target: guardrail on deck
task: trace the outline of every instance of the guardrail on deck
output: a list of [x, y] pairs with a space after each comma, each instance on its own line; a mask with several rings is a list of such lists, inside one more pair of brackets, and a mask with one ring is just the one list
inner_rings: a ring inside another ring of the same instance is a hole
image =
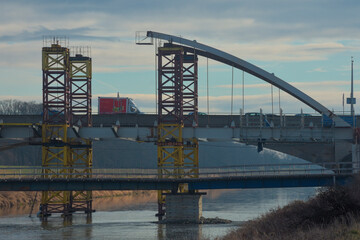
[[[351, 163], [343, 163], [332, 162], [328, 163], [316, 163], [278, 164], [259, 164], [237, 165], [217, 167], [199, 168], [199, 178], [205, 178], [251, 176], [273, 176], [296, 175], [307, 175], [316, 174], [331, 175], [339, 173], [344, 174], [353, 174], [354, 172], [358, 172], [359, 169], [353, 168]], [[99, 178], [104, 179], [109, 178], [146, 179], [163, 178], [158, 176], [158, 169], [143, 169], [139, 168], [125, 169], [94, 169], [81, 168], [81, 169], [66, 167], [59, 168], [58, 166], [54, 167], [0, 167], [0, 179], [25, 178], [29, 179], [30, 178], [36, 179], [45, 178], [50, 178], [54, 179], [59, 178], [73, 179], [86, 178]], [[171, 178], [187, 178], [187, 176], [194, 176], [194, 173], [187, 173], [194, 168], [179, 167], [177, 168], [163, 168], [169, 171], [174, 171]]]

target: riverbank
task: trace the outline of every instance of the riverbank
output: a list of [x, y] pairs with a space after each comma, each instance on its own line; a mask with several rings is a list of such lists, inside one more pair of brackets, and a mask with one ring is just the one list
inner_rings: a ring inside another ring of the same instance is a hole
[[356, 239], [360, 239], [360, 178], [358, 175], [352, 183], [344, 187], [338, 186], [321, 189], [317, 195], [307, 201], [295, 201], [284, 207], [272, 210], [268, 213], [256, 219], [246, 222], [238, 229], [233, 231], [220, 239], [225, 240], [232, 240], [237, 239], [248, 240], [293, 239], [291, 240], [322, 239], [335, 239], [339, 240]]
[[[157, 202], [157, 191], [93, 191], [93, 208], [97, 210], [109, 210], [125, 208], [131, 206], [136, 205], [140, 205], [149, 202]], [[35, 198], [36, 192], [0, 192], [0, 215], [14, 215], [30, 213], [31, 206]], [[39, 192], [36, 198], [34, 208], [35, 213], [36, 213], [40, 203], [41, 197], [41, 192]]]
[[158, 219], [154, 216], [157, 212], [157, 194], [155, 190], [153, 200], [146, 194], [134, 194], [122, 197], [111, 197], [95, 198], [93, 202], [96, 210], [91, 219], [87, 218], [83, 213], [74, 214], [70, 221], [63, 221], [59, 214], [55, 214], [44, 223], [35, 217], [35, 210], [30, 219], [28, 210], [22, 212], [16, 208], [6, 209], [1, 209], [0, 224], [0, 230], [3, 238], [12, 239], [15, 232], [17, 239], [29, 240], [36, 239], [52, 239], [56, 236], [60, 239], [66, 238], [70, 240], [87, 239], [102, 239], [108, 236], [109, 238], [118, 236], [122, 239], [137, 239], [141, 240], [154, 239], [172, 239], [176, 240], [191, 239], [214, 239], [225, 235], [239, 225], [262, 214], [278, 206], [284, 206], [296, 199], [305, 200], [314, 195], [316, 190], [312, 188], [280, 188], [276, 189], [256, 189], [234, 190], [209, 190], [203, 198], [203, 218], [216, 218], [227, 219], [234, 222], [225, 224], [154, 224]]

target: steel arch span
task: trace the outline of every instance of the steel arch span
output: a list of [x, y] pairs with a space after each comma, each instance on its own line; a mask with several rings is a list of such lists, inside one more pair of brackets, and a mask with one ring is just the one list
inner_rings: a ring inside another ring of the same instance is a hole
[[151, 31], [147, 31], [147, 37], [159, 39], [169, 41], [169, 43], [177, 43], [185, 47], [188, 47], [187, 51], [191, 52], [196, 51], [197, 54], [223, 63], [244, 71], [269, 83], [275, 86], [301, 101], [321, 114], [323, 114], [333, 119], [336, 127], [350, 127], [350, 125], [337, 116], [331, 111], [327, 108], [306, 94], [290, 84], [270, 73], [250, 63], [235, 56], [214, 48], [198, 42], [195, 40], [189, 40], [184, 38], [166, 34]]

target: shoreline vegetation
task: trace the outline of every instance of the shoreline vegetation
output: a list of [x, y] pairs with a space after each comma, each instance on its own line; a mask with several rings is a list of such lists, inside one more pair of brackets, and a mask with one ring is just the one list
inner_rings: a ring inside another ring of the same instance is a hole
[[306, 201], [295, 201], [284, 207], [272, 210], [266, 214], [245, 223], [237, 229], [218, 239], [225, 240], [233, 240], [237, 239], [246, 240], [272, 240], [276, 239], [281, 240], [289, 239], [296, 240], [330, 239], [345, 240], [360, 239], [360, 177], [358, 174], [352, 182], [345, 186], [336, 186], [320, 189], [317, 195]]
[[[226, 235], [216, 239], [227, 240], [241, 239], [244, 240], [281, 240], [290, 239], [294, 240], [319, 239], [327, 239], [345, 240], [360, 239], [360, 174], [354, 178], [352, 182], [345, 186], [336, 186], [320, 189], [317, 195], [306, 201], [295, 201], [284, 207], [271, 210], [266, 214], [242, 224], [239, 228], [234, 230]], [[156, 202], [157, 196], [157, 191], [93, 191], [93, 201], [94, 209], [99, 210], [113, 210], [145, 203]], [[0, 192], [0, 203], [1, 215], [28, 214], [36, 192]], [[35, 205], [34, 210], [32, 214], [36, 214], [40, 202], [41, 194], [38, 194]]]
[[[107, 210], [120, 209], [124, 207], [130, 206], [134, 206], [150, 202], [157, 202], [157, 191], [93, 191], [93, 208], [96, 210]], [[0, 216], [8, 215], [29, 214], [30, 212], [31, 206], [35, 198], [36, 192], [12, 192], [0, 192]], [[40, 203], [41, 199], [41, 192], [38, 192], [34, 207], [32, 214], [36, 214], [39, 208]]]

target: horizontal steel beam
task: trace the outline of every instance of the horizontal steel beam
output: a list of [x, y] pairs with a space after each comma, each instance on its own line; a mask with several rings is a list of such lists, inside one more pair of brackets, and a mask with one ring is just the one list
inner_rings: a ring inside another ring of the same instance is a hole
[[96, 179], [92, 178], [84, 179], [36, 179], [31, 178], [27, 179], [0, 179], [0, 191], [74, 191], [107, 190], [177, 190], [179, 183], [175, 182], [167, 181], [163, 181], [156, 179]]
[[336, 184], [344, 184], [352, 179], [352, 175], [321, 175], [311, 174], [313, 175], [269, 176], [265, 177], [259, 176], [233, 177], [206, 178], [198, 179], [117, 179], [96, 179], [92, 178], [84, 179], [14, 179], [0, 179], [0, 191], [70, 191], [105, 190], [170, 190], [177, 191], [179, 184], [182, 183], [188, 184], [189, 190], [206, 189], [234, 189], [257, 188], [271, 188], [294, 187], [305, 187], [328, 186]]
[[201, 179], [196, 182], [191, 182], [187, 185], [190, 190], [213, 189], [245, 189], [268, 188], [278, 188], [301, 187], [320, 187], [338, 185], [344, 185], [351, 181], [352, 177], [347, 175], [337, 175], [339, 176], [331, 175], [310, 175], [306, 176], [282, 176], [260, 177], [252, 178], [254, 177], [241, 178], [243, 177], [237, 177], [225, 179], [218, 179], [215, 181], [210, 181]]
[[[282, 116], [263, 113], [261, 122], [260, 114], [256, 115], [251, 114], [237, 115], [198, 115], [198, 127], [229, 127], [233, 126], [237, 127], [242, 126], [255, 127], [259, 127], [262, 121], [263, 126], [271, 123], [276, 128], [281, 126], [284, 127], [291, 127], [295, 128], [308, 127], [312, 126], [313, 128], [330, 127], [332, 126], [333, 122], [320, 116], [294, 115], [282, 114]], [[123, 127], [135, 127], [136, 125], [140, 127], [153, 127], [157, 121], [157, 115], [153, 114], [93, 114], [93, 127], [110, 127], [113, 125], [117, 125]], [[41, 125], [42, 117], [41, 115], [0, 115], [0, 127], [4, 125], [21, 125], [37, 129]], [[356, 116], [356, 123], [360, 123], [360, 117], [360, 116]], [[356, 125], [360, 128], [360, 124]]]

